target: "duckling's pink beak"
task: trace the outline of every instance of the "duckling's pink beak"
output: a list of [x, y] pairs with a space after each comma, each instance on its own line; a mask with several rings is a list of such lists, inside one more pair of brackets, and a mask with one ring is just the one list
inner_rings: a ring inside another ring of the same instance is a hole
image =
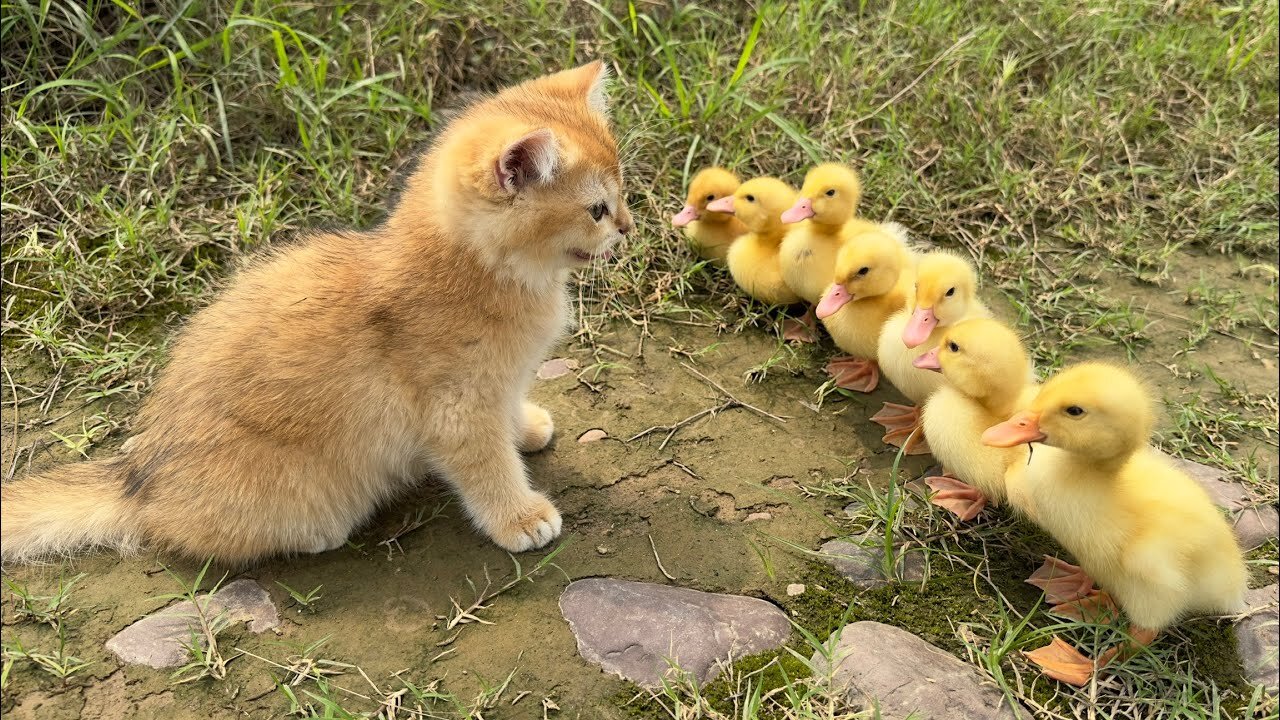
[[910, 318], [903, 332], [902, 339], [907, 348], [914, 348], [925, 342], [938, 324], [938, 320], [932, 308], [917, 308]]
[[824, 319], [834, 314], [853, 299], [850, 294], [842, 284], [834, 283], [829, 287], [820, 300], [815, 310], [817, 318]]
[[699, 212], [694, 205], [686, 205], [683, 209], [672, 218], [672, 223], [674, 227], [679, 228], [686, 226], [691, 222], [699, 218]]
[[807, 198], [799, 198], [792, 207], [782, 213], [780, 217], [781, 221], [785, 224], [797, 223], [814, 216], [815, 212], [813, 209], [811, 200]]
[[983, 434], [981, 439], [984, 445], [1001, 448], [1007, 448], [1026, 443], [1044, 441], [1047, 436], [1039, 429], [1039, 414], [1028, 410], [1017, 413], [1008, 420], [987, 429]]
[[936, 372], [942, 372], [942, 368], [940, 364], [939, 357], [940, 345], [917, 357], [912, 362], [913, 366], [919, 369], [923, 369], [932, 370]]
[[734, 214], [734, 195], [728, 195], [711, 202], [706, 207], [706, 211], [717, 212], [721, 212], [729, 214]]

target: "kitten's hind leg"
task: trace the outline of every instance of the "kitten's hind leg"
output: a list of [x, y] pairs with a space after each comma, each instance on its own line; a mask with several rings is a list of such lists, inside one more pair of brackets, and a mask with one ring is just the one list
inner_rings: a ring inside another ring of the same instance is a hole
[[519, 448], [520, 452], [536, 452], [543, 449], [549, 444], [554, 432], [554, 423], [548, 411], [528, 401], [523, 401], [521, 415], [521, 437]]
[[432, 443], [440, 470], [461, 496], [465, 508], [477, 527], [501, 547], [514, 553], [546, 546], [561, 533], [561, 515], [545, 496], [531, 488], [511, 430], [523, 431], [513, 427], [510, 419], [477, 409], [461, 423], [445, 429], [446, 436]]

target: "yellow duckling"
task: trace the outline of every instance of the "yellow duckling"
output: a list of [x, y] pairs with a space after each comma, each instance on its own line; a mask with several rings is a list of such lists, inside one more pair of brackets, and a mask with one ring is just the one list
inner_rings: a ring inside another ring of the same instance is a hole
[[[1129, 643], [1105, 652], [1096, 666], [1101, 668], [1117, 655], [1150, 643], [1160, 631], [1192, 612], [1233, 613], [1243, 609], [1248, 576], [1242, 555], [1230, 526], [1201, 487], [1147, 444], [1153, 425], [1152, 401], [1147, 391], [1129, 371], [1102, 363], [1084, 363], [1065, 370], [1044, 385], [1030, 408], [987, 430], [983, 442], [996, 447], [1010, 447], [1023, 443], [1037, 443], [1025, 471], [1024, 484], [1036, 509], [1035, 520], [1077, 559], [1083, 571], [1097, 580], [1106, 593], [1091, 597], [1094, 604], [1105, 604], [1108, 594], [1130, 618]], [[1027, 655], [1052, 677], [1076, 685], [1085, 685], [1095, 670], [1095, 663], [1057, 637], [1051, 644]]]
[[787, 184], [773, 177], [760, 177], [745, 182], [731, 195], [716, 200], [705, 206], [708, 211], [735, 214], [748, 231], [732, 243], [727, 255], [727, 263], [731, 274], [738, 286], [749, 295], [767, 304], [786, 305], [798, 302], [800, 298], [786, 283], [781, 273], [778, 251], [785, 232], [780, 216], [794, 201], [795, 191]]
[[783, 276], [790, 287], [807, 303], [816, 304], [832, 283], [836, 257], [843, 240], [842, 229], [854, 216], [861, 197], [861, 183], [857, 172], [843, 165], [828, 163], [813, 167], [806, 175], [799, 197], [791, 207], [781, 214], [781, 222], [794, 225], [787, 233], [781, 244], [780, 259]]
[[825, 368], [840, 387], [861, 392], [871, 392], [878, 385], [879, 373], [875, 359], [881, 330], [886, 320], [903, 307], [912, 284], [914, 259], [897, 235], [877, 226], [874, 230], [848, 236], [836, 257], [834, 281], [819, 300], [816, 313], [837, 346], [850, 356], [832, 360]]
[[958, 255], [943, 251], [935, 251], [920, 257], [916, 269], [916, 285], [908, 306], [888, 320], [881, 334], [878, 355], [881, 371], [894, 386], [916, 406], [887, 403], [870, 419], [886, 428], [884, 441], [898, 447], [906, 446], [907, 455], [930, 453], [926, 435], [920, 427], [920, 405], [944, 383], [939, 374], [915, 367], [912, 362], [927, 350], [937, 346], [945, 329], [972, 318], [990, 317], [990, 312], [977, 296], [978, 278], [973, 265]]
[[707, 205], [716, 200], [733, 194], [742, 182], [734, 173], [719, 167], [708, 167], [698, 172], [690, 182], [686, 204], [683, 209], [672, 218], [672, 225], [677, 228], [683, 228], [692, 246], [701, 257], [723, 264], [729, 248], [734, 240], [747, 231], [742, 223], [732, 214], [707, 210]]
[[1001, 322], [986, 317], [960, 322], [942, 333], [938, 345], [914, 360], [915, 368], [939, 372], [945, 382], [928, 398], [923, 409], [922, 425], [932, 452], [947, 471], [943, 476], [926, 478], [926, 484], [936, 491], [931, 501], [967, 521], [977, 516], [989, 501], [996, 506], [1008, 499], [1017, 508], [1027, 511], [1024, 495], [1007, 487], [1006, 471], [1025, 464], [1028, 455], [1025, 447], [999, 449], [983, 445], [983, 434], [988, 427], [1029, 404], [1037, 391], [1030, 381], [1030, 357], [1016, 333]]

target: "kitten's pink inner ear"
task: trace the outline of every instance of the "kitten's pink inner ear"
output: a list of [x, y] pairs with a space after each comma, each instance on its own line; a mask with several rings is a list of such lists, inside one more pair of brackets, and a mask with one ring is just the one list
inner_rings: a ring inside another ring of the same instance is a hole
[[507, 146], [496, 160], [494, 168], [496, 183], [503, 189], [509, 192], [517, 192], [531, 185], [548, 183], [553, 177], [559, 161], [559, 153], [555, 135], [548, 129], [543, 128], [525, 135]]

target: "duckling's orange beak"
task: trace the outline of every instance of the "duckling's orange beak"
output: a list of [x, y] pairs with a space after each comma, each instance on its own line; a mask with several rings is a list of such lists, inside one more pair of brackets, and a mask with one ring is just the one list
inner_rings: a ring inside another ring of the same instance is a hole
[[903, 332], [902, 339], [907, 348], [914, 348], [925, 342], [938, 324], [938, 319], [932, 308], [917, 308], [911, 316]]
[[853, 299], [851, 295], [844, 286], [838, 283], [834, 283], [829, 287], [820, 300], [815, 310], [817, 318], [824, 319], [834, 314]]
[[923, 369], [932, 370], [936, 372], [942, 372], [939, 357], [940, 345], [917, 357], [912, 362], [913, 366], [919, 369]]
[[686, 226], [691, 222], [699, 218], [699, 210], [692, 204], [686, 206], [672, 218], [672, 223], [674, 227], [679, 228]]
[[984, 445], [1002, 448], [1007, 448], [1026, 443], [1037, 442], [1045, 440], [1047, 436], [1039, 429], [1039, 414], [1028, 410], [1017, 413], [1008, 420], [1004, 422], [989, 428], [984, 432], [981, 438]]
[[721, 212], [729, 214], [734, 214], [734, 195], [728, 195], [711, 202], [706, 207], [706, 211], [717, 212]]
[[782, 213], [780, 217], [781, 221], [785, 224], [798, 223], [815, 215], [811, 200], [807, 198], [799, 198], [792, 207]]

